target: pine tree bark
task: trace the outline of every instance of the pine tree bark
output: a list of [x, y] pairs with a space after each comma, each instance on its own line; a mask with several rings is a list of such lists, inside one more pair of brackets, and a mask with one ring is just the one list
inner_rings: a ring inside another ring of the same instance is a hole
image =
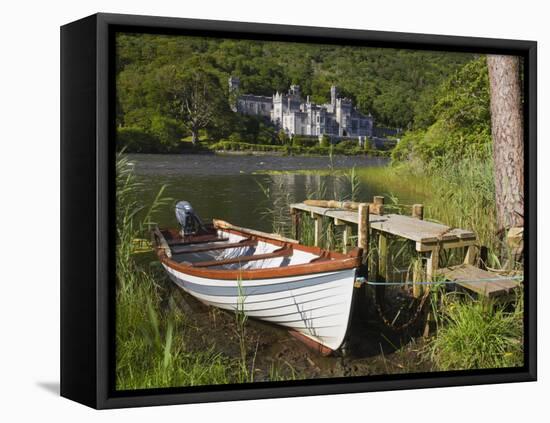
[[520, 67], [519, 58], [515, 56], [487, 55], [487, 61], [489, 74], [490, 88], [492, 134], [497, 216], [499, 230], [507, 230], [513, 227], [523, 227], [524, 223], [524, 146], [523, 117], [521, 99]]

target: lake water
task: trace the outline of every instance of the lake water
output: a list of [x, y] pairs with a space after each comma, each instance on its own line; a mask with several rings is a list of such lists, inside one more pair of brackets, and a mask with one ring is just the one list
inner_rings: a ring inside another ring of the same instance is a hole
[[[212, 218], [219, 218], [237, 225], [271, 232], [273, 216], [266, 212], [289, 202], [300, 202], [316, 193], [315, 198], [323, 191], [323, 198], [344, 200], [352, 198], [352, 188], [349, 178], [344, 175], [296, 174], [291, 173], [271, 174], [260, 174], [269, 171], [325, 170], [329, 169], [348, 170], [353, 168], [386, 166], [389, 159], [345, 156], [323, 157], [213, 155], [155, 155], [137, 154], [128, 156], [140, 181], [145, 184], [141, 194], [146, 203], [156, 194], [162, 185], [167, 185], [166, 194], [175, 201], [184, 200], [189, 201], [200, 216], [206, 221]], [[394, 191], [388, 186], [373, 185], [363, 180], [355, 192], [355, 201], [372, 201], [372, 196]], [[163, 210], [156, 217], [160, 226], [177, 226], [173, 207]], [[411, 193], [399, 192], [400, 201], [412, 203], [414, 199]]]

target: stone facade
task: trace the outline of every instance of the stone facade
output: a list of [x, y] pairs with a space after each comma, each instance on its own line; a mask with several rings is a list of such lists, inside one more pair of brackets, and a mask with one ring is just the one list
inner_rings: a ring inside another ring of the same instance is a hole
[[261, 116], [267, 118], [277, 127], [282, 129], [289, 135], [305, 135], [318, 136], [327, 135], [334, 139], [351, 137], [359, 138], [360, 142], [364, 142], [365, 137], [371, 137], [373, 133], [373, 116], [361, 114], [353, 105], [350, 99], [339, 97], [337, 86], [331, 86], [331, 103], [319, 105], [311, 102], [309, 96], [304, 100], [301, 95], [299, 85], [291, 85], [287, 94], [277, 92], [271, 97], [246, 94], [240, 94], [240, 80], [235, 77], [229, 77], [229, 83], [230, 92], [234, 96], [232, 108], [236, 112], [249, 115]]

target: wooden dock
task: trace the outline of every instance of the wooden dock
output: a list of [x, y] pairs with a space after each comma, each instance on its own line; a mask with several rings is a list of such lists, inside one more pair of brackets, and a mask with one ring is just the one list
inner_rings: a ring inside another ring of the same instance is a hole
[[459, 285], [480, 295], [492, 298], [507, 295], [520, 285], [520, 281], [509, 277], [498, 275], [468, 264], [453, 266], [446, 268], [439, 269], [437, 273], [447, 280], [456, 282]]
[[[483, 283], [461, 283], [461, 280], [488, 279], [494, 275], [475, 267], [479, 254], [479, 246], [474, 232], [437, 223], [423, 220], [423, 206], [419, 204], [411, 206], [412, 212], [410, 216], [395, 214], [384, 214], [384, 197], [375, 196], [372, 203], [360, 203], [313, 200], [289, 205], [293, 217], [294, 237], [299, 240], [300, 213], [308, 213], [314, 220], [314, 243], [319, 246], [322, 235], [322, 218], [331, 218], [335, 225], [344, 225], [343, 240], [344, 249], [349, 249], [353, 224], [358, 226], [358, 246], [362, 247], [366, 256], [368, 252], [368, 240], [371, 232], [377, 234], [379, 242], [378, 247], [379, 253], [378, 272], [384, 276], [387, 266], [387, 236], [394, 236], [414, 242], [416, 251], [427, 254], [426, 271], [426, 280], [431, 281], [442, 276], [478, 293], [491, 296], [509, 292], [513, 285], [517, 286], [516, 281], [506, 280]], [[466, 252], [463, 266], [439, 270], [439, 256], [442, 249], [465, 248]], [[413, 295], [418, 296], [428, 287], [413, 283]]]

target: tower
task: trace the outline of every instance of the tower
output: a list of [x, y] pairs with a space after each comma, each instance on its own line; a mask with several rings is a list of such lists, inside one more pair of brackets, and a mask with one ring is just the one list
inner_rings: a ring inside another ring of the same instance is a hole
[[229, 86], [229, 91], [232, 92], [238, 91], [240, 87], [240, 80], [238, 77], [230, 76], [228, 80]]
[[334, 112], [336, 105], [336, 100], [338, 96], [338, 90], [336, 86], [334, 85], [332, 85], [330, 90], [331, 94], [331, 104]]

